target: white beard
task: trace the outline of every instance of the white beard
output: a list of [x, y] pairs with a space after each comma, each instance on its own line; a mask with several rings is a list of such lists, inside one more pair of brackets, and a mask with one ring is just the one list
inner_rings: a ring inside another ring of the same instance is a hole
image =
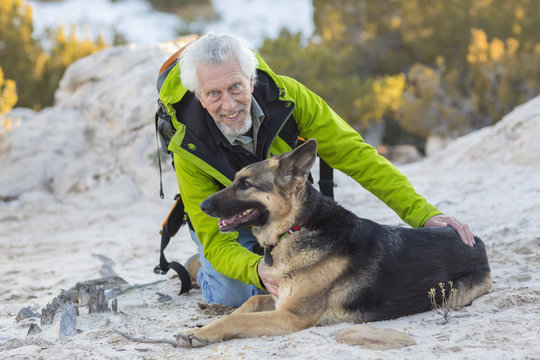
[[229, 136], [237, 136], [242, 135], [248, 132], [250, 129], [252, 125], [252, 119], [251, 114], [252, 113], [248, 112], [243, 122], [239, 124], [238, 123], [238, 127], [232, 128], [228, 126], [222, 122], [216, 122], [217, 125], [223, 133]]

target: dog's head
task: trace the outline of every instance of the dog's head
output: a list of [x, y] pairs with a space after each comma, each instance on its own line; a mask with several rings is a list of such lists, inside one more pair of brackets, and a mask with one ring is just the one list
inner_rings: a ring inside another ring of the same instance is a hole
[[294, 218], [300, 207], [300, 198], [303, 193], [309, 172], [315, 161], [317, 150], [317, 140], [311, 139], [292, 151], [245, 167], [237, 173], [232, 183], [226, 188], [212, 195], [200, 204], [200, 208], [208, 215], [219, 218], [219, 227], [222, 232], [230, 232], [246, 226], [253, 226], [262, 227], [269, 223], [288, 221], [290, 218]]

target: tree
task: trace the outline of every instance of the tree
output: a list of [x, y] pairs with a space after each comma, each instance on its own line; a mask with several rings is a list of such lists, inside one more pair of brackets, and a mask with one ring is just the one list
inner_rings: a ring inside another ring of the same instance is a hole
[[17, 98], [16, 85], [13, 80], [5, 79], [2, 68], [0, 66], [0, 116], [10, 111], [13, 107], [17, 101], [18, 97]]
[[441, 82], [444, 70], [441, 57], [439, 63], [439, 67], [436, 69], [420, 64], [413, 65], [407, 75], [407, 85], [403, 94], [404, 100], [397, 110], [396, 114], [396, 118], [401, 127], [410, 132], [426, 138], [431, 134], [444, 135], [451, 137], [456, 137], [465, 133], [470, 127], [470, 125], [466, 117], [452, 101]]
[[71, 30], [68, 35], [63, 27], [59, 27], [54, 30], [48, 29], [47, 36], [52, 47], [41, 65], [40, 71], [39, 88], [43, 90], [39, 93], [34, 94], [40, 104], [49, 105], [54, 103], [54, 93], [67, 67], [78, 59], [85, 57], [109, 46], [100, 34], [95, 42], [90, 39], [87, 34], [82, 40], [79, 40], [76, 34], [76, 27], [72, 25]]
[[24, 4], [24, 0], [2, 0], [0, 3], [0, 63], [4, 71], [6, 77], [14, 80], [18, 85], [18, 94], [19, 100], [18, 105], [28, 107], [32, 107], [39, 106], [39, 102], [35, 100], [34, 95], [36, 91], [35, 87], [40, 77], [40, 67], [46, 56], [39, 42], [32, 37], [33, 27], [33, 19], [32, 8], [28, 5]]
[[49, 42], [51, 46], [50, 51], [45, 51], [38, 40], [32, 37], [33, 27], [33, 19], [32, 8], [22, 0], [1, 0], [0, 5], [0, 62], [7, 78], [13, 79], [17, 85], [18, 99], [18, 106], [39, 109], [53, 104], [55, 90], [66, 68], [77, 59], [91, 54], [107, 46], [108, 46], [100, 35], [94, 43], [88, 36], [81, 40], [77, 38], [75, 28], [71, 28], [71, 32], [68, 36], [62, 27], [48, 31]]
[[16, 85], [13, 80], [5, 79], [3, 73], [1, 66], [0, 69], [0, 134], [5, 130], [10, 130], [12, 126], [12, 120], [9, 118], [4, 118], [3, 115], [9, 112], [13, 107], [17, 101]]
[[399, 74], [394, 76], [368, 77], [363, 79], [348, 63], [348, 58], [336, 56], [333, 48], [324, 42], [312, 41], [302, 47], [300, 34], [291, 34], [286, 30], [282, 30], [280, 36], [274, 40], [266, 39], [259, 51], [263, 58], [268, 62], [275, 72], [292, 76], [320, 96], [341, 116], [350, 124], [358, 130], [365, 130], [372, 123], [380, 122], [389, 112], [395, 111], [401, 102], [401, 96], [405, 83], [405, 75]]
[[315, 33], [304, 45], [300, 41], [300, 33], [294, 36], [284, 33], [277, 39], [265, 42], [260, 51], [273, 67], [299, 80], [317, 92], [352, 125], [359, 129], [366, 125], [384, 119], [386, 124], [395, 124], [424, 138], [433, 132], [453, 137], [498, 121], [515, 106], [528, 100], [540, 93], [540, 44], [537, 37], [540, 32], [540, 0], [483, 0], [479, 1], [461, 0], [434, 1], [426, 0], [331, 0], [313, 0]]
[[516, 38], [509, 37], [503, 41], [495, 37], [490, 41], [483, 30], [474, 28], [470, 30], [472, 39], [468, 49], [467, 59], [469, 72], [467, 78], [467, 94], [472, 104], [474, 111], [483, 115], [483, 120], [479, 125], [491, 124], [497, 121], [516, 106], [537, 95], [540, 91], [540, 43], [532, 48], [528, 46], [522, 46]]

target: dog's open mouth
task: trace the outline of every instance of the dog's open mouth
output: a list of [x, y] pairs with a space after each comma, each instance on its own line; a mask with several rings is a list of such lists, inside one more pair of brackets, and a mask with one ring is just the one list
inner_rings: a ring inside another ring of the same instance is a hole
[[224, 218], [220, 218], [218, 224], [221, 232], [227, 232], [232, 231], [238, 228], [249, 225], [249, 223], [256, 219], [261, 215], [261, 211], [255, 207], [243, 211], [234, 215], [230, 217]]

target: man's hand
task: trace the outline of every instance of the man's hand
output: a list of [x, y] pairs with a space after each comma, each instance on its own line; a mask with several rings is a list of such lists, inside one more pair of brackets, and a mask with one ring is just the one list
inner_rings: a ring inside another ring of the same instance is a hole
[[449, 226], [456, 230], [458, 234], [464, 243], [472, 247], [475, 245], [474, 236], [468, 226], [460, 221], [451, 216], [445, 215], [439, 214], [441, 215], [436, 215], [427, 220], [423, 226], [424, 227], [445, 227]]
[[267, 268], [265, 264], [264, 265], [264, 260], [261, 259], [259, 263], [257, 268], [258, 274], [264, 286], [269, 293], [277, 297], [278, 295], [278, 283], [272, 280], [267, 277]]

